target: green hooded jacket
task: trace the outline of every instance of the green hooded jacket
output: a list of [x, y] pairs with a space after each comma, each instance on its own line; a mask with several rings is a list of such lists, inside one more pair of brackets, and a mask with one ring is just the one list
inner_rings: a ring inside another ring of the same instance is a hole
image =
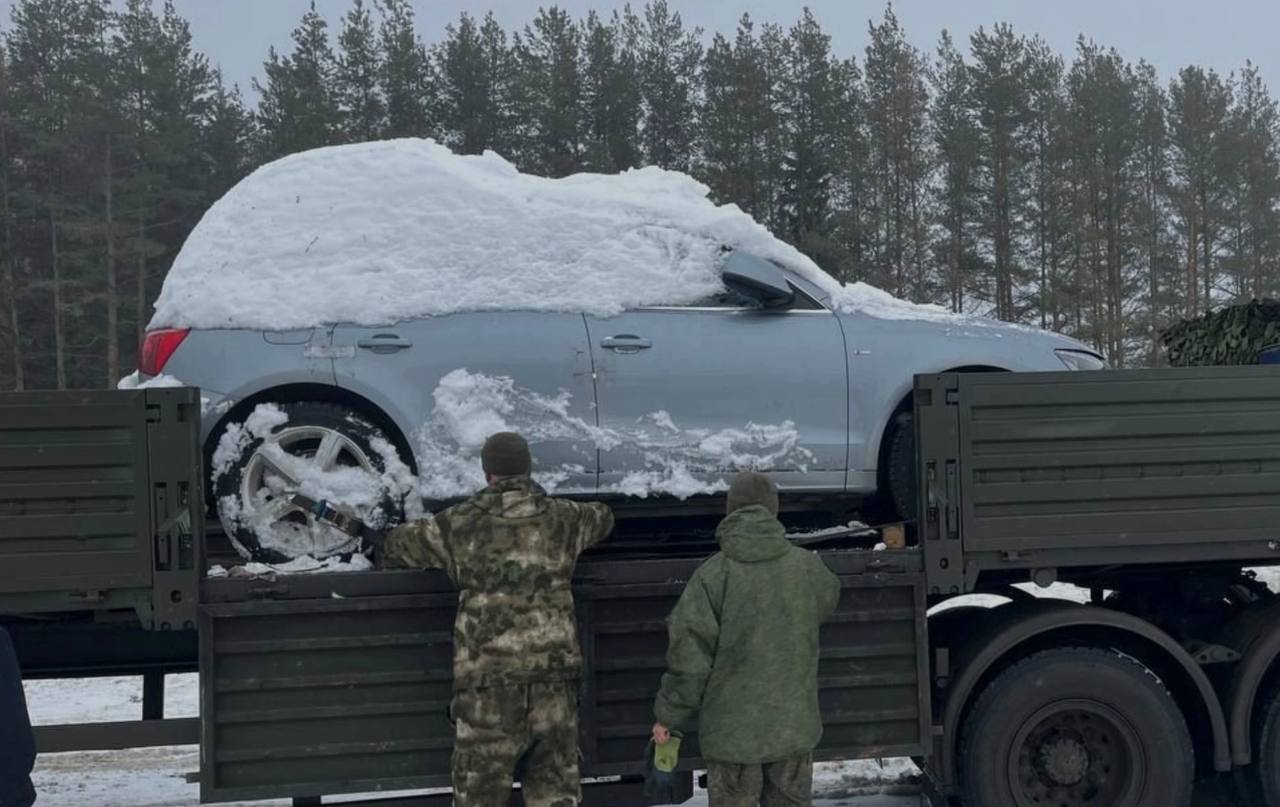
[[835, 610], [841, 583], [816, 554], [789, 544], [782, 526], [766, 507], [752, 504], [728, 515], [716, 530], [721, 549], [694, 573], [669, 619], [667, 667], [655, 705], [656, 721], [673, 729], [697, 730], [703, 758], [716, 762], [746, 764], [773, 762], [813, 751], [822, 736], [818, 699], [819, 624]]

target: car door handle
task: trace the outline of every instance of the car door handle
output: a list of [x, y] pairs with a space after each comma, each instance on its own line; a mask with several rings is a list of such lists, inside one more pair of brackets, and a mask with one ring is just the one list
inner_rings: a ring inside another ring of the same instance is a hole
[[603, 348], [620, 353], [632, 353], [651, 348], [652, 344], [649, 340], [636, 335], [626, 334], [621, 334], [605, 338], [600, 342]]
[[412, 347], [412, 342], [395, 334], [376, 334], [371, 337], [359, 338], [356, 343], [358, 347], [369, 350], [375, 353], [390, 353]]

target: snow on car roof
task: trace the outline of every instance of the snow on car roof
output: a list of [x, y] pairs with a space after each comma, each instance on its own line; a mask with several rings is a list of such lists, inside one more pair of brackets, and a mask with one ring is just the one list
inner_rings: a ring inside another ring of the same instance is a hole
[[483, 310], [539, 310], [611, 315], [636, 306], [691, 304], [723, 289], [719, 272], [726, 248], [746, 251], [790, 269], [828, 292], [839, 307], [888, 318], [957, 319], [936, 306], [913, 306], [865, 284], [842, 286], [799, 251], [778, 239], [735, 205], [715, 205], [706, 186], [686, 175], [649, 166], [615, 175], [581, 174], [555, 180], [523, 174], [496, 153], [462, 157], [431, 140], [399, 139], [316, 149], [286, 157], [259, 168], [211, 207], [186, 241], [165, 282], [149, 327], [294, 329], [343, 322], [375, 326], [413, 317]]

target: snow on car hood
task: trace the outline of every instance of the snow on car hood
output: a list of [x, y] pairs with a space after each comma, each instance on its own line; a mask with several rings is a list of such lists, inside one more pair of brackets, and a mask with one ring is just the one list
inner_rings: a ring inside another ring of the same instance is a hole
[[293, 155], [260, 167], [210, 208], [185, 243], [165, 281], [150, 327], [294, 329], [341, 322], [376, 325], [414, 317], [480, 310], [546, 310], [611, 315], [636, 306], [690, 304], [721, 290], [720, 270], [726, 248], [746, 251], [795, 271], [830, 294], [836, 307], [883, 317], [935, 319], [955, 317], [939, 307], [911, 305], [864, 284], [842, 286], [796, 249], [778, 239], [735, 205], [714, 205], [707, 187], [686, 175], [649, 166], [615, 175], [581, 174], [555, 180], [523, 174], [496, 153], [463, 157], [430, 140], [402, 139], [323, 148]]

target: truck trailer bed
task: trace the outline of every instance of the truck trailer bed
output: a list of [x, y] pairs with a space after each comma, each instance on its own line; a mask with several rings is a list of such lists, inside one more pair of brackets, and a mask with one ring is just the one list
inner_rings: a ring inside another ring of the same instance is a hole
[[981, 578], [1041, 572], [1041, 578], [1070, 577], [1074, 571], [1118, 565], [1227, 562], [1265, 565], [1280, 562], [1280, 367], [1244, 367], [1084, 372], [951, 374], [917, 377], [915, 397], [922, 497], [920, 519], [933, 595], [973, 591]]
[[[451, 698], [452, 631], [457, 595], [442, 572], [388, 571], [265, 579], [217, 578], [203, 581], [200, 624], [202, 799], [216, 801], [448, 786], [453, 731], [446, 712]], [[844, 584], [838, 611], [822, 628], [821, 701], [826, 729], [818, 758], [859, 758], [924, 754], [929, 744], [928, 660], [921, 555], [915, 551], [824, 551], [823, 557]], [[579, 715], [586, 777], [640, 775], [658, 682], [665, 665], [666, 617], [701, 558], [613, 560], [587, 558], [579, 564], [574, 591], [586, 667]], [[682, 750], [682, 769], [691, 770], [699, 764], [695, 737]]]

